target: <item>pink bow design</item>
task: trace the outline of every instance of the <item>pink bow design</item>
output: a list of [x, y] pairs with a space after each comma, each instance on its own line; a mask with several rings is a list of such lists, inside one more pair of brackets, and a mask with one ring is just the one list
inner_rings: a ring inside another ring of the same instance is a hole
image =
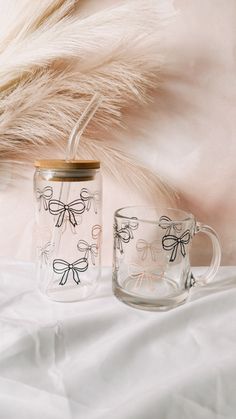
[[39, 202], [39, 211], [41, 211], [42, 203], [45, 210], [46, 212], [48, 209], [48, 201], [52, 198], [53, 192], [52, 187], [48, 186], [41, 190], [38, 187], [36, 190], [36, 198]]
[[41, 267], [43, 264], [48, 265], [49, 259], [49, 257], [52, 253], [55, 247], [55, 244], [48, 241], [43, 247], [39, 248], [40, 257], [41, 261]]
[[148, 254], [149, 253], [150, 253], [152, 260], [155, 261], [157, 260], [157, 256], [161, 251], [159, 244], [160, 243], [156, 240], [150, 243], [145, 240], [141, 239], [140, 238], [137, 242], [136, 247], [137, 251], [141, 256], [141, 260], [145, 260], [147, 258]]
[[132, 288], [139, 288], [143, 285], [149, 285], [152, 291], [154, 288], [154, 283], [158, 280], [162, 278], [164, 273], [164, 270], [162, 266], [143, 266], [136, 264], [130, 264], [128, 268], [129, 279], [126, 283], [126, 286], [132, 286]]
[[97, 211], [97, 206], [100, 201], [100, 195], [98, 191], [92, 192], [90, 191], [86, 188], [82, 188], [81, 192], [80, 193], [80, 197], [82, 201], [86, 202], [86, 210], [89, 211], [91, 207], [92, 201], [95, 214], [97, 214], [98, 210]]
[[182, 230], [182, 223], [180, 222], [173, 221], [167, 216], [161, 216], [159, 220], [159, 227], [166, 230], [166, 234], [164, 235], [169, 235], [171, 231], [172, 228], [176, 234], [180, 233]]
[[97, 248], [99, 248], [101, 244], [101, 241], [102, 229], [101, 225], [97, 224], [92, 227], [92, 238], [95, 240], [97, 240]]
[[84, 240], [79, 240], [77, 247], [80, 252], [84, 252], [84, 258], [86, 259], [90, 258], [88, 257], [90, 256], [92, 264], [95, 265], [95, 259], [98, 255], [98, 249], [96, 244], [92, 244], [90, 245]]

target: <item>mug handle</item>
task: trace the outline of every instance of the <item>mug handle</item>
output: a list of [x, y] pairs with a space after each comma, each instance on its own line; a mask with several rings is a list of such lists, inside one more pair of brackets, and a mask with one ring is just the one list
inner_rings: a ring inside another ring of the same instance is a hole
[[217, 234], [214, 229], [206, 225], [199, 222], [196, 222], [195, 230], [195, 234], [200, 233], [204, 233], [211, 239], [213, 251], [212, 259], [209, 267], [205, 273], [201, 275], [195, 276], [194, 277], [194, 286], [204, 286], [214, 278], [219, 268], [221, 260], [221, 249], [219, 241]]

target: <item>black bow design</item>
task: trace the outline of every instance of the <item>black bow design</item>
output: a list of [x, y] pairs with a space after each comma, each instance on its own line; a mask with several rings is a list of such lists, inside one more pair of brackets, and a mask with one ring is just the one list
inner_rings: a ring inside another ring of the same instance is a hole
[[86, 258], [81, 258], [71, 264], [61, 259], [55, 259], [53, 262], [53, 271], [58, 274], [62, 274], [59, 285], [65, 285], [69, 276], [70, 272], [72, 272], [73, 280], [78, 284], [81, 282], [79, 277], [79, 273], [81, 272], [85, 272], [88, 268], [88, 262]]
[[65, 204], [59, 200], [53, 200], [49, 201], [49, 212], [53, 215], [58, 215], [58, 218], [55, 226], [60, 228], [63, 223], [65, 216], [66, 212], [67, 213], [69, 218], [69, 222], [75, 227], [78, 224], [75, 217], [76, 214], [82, 214], [85, 210], [85, 205], [83, 201], [78, 199], [75, 200], [68, 204]]
[[38, 187], [36, 190], [36, 198], [39, 202], [39, 211], [41, 211], [42, 202], [45, 210], [46, 212], [48, 209], [48, 201], [52, 198], [53, 192], [53, 191], [52, 187], [48, 186], [44, 187], [43, 190], [40, 190]]
[[163, 215], [165, 216], [161, 216], [159, 220], [159, 227], [166, 230], [166, 234], [164, 235], [169, 235], [171, 232], [172, 227], [173, 229], [177, 234], [181, 232], [182, 230], [182, 223], [179, 223], [172, 220], [167, 216]]
[[115, 223], [114, 228], [114, 238], [115, 248], [119, 250], [122, 255], [124, 252], [122, 243], [129, 243], [129, 242], [131, 238], [130, 231], [126, 228], [122, 228], [118, 230], [118, 227]]
[[162, 244], [164, 249], [167, 250], [172, 250], [171, 256], [170, 258], [170, 262], [173, 262], [176, 258], [179, 246], [182, 256], [184, 257], [186, 256], [186, 252], [185, 247], [189, 242], [191, 237], [190, 230], [186, 230], [180, 237], [177, 237], [173, 235], [165, 235], [162, 239]]
[[97, 206], [100, 200], [100, 195], [98, 191], [92, 192], [90, 191], [86, 188], [82, 188], [80, 193], [80, 197], [82, 200], [82, 201], [86, 202], [86, 210], [89, 211], [91, 207], [91, 203], [93, 202], [93, 206], [95, 214], [97, 214], [98, 210], [97, 211]]
[[98, 248], [96, 244], [92, 244], [90, 245], [84, 240], [79, 240], [77, 247], [80, 252], [84, 252], [84, 258], [88, 259], [90, 255], [90, 257], [93, 265], [95, 265], [95, 259], [98, 255]]
[[125, 229], [129, 231], [130, 237], [132, 239], [134, 238], [133, 231], [134, 229], [135, 231], [138, 227], [138, 222], [136, 221], [137, 219], [136, 217], [132, 217], [132, 221], [130, 221], [130, 220], [123, 223], [122, 224], [122, 229]]

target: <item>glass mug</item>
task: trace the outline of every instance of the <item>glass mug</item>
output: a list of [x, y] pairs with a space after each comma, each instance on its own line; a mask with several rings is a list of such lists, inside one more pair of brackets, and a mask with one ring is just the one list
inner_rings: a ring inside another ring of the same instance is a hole
[[[125, 303], [134, 307], [149, 310], [167, 310], [184, 303], [189, 295], [189, 291], [192, 286], [203, 285], [212, 280], [216, 274], [220, 264], [221, 252], [219, 241], [216, 232], [210, 227], [197, 222], [192, 214], [176, 209], [168, 209], [161, 211], [156, 208], [142, 207], [127, 207], [116, 210], [114, 218], [113, 288], [114, 295]], [[211, 240], [213, 248], [213, 254], [210, 266], [205, 274], [197, 277], [193, 276], [189, 258], [189, 254], [193, 238], [199, 232], [207, 234]]]
[[101, 216], [102, 184], [99, 161], [86, 161], [40, 160], [35, 162], [36, 169], [34, 179], [34, 187], [36, 207], [37, 243], [37, 259], [36, 263], [37, 269], [37, 276], [40, 290], [52, 300], [61, 301], [76, 301], [85, 299], [94, 293], [101, 273]]

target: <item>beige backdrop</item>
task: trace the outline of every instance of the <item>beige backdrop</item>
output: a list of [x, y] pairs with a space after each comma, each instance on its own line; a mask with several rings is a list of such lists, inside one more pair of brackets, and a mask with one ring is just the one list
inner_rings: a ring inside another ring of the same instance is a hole
[[[128, 133], [124, 138], [126, 147], [141, 160], [156, 170], [175, 187], [180, 196], [179, 206], [187, 209], [194, 213], [198, 219], [213, 226], [219, 234], [223, 249], [223, 264], [236, 264], [236, 224], [235, 220], [236, 206], [236, 83], [236, 0], [175, 0], [173, 5], [177, 11], [176, 17], [169, 26], [167, 36], [163, 44], [163, 51], [168, 60], [160, 92], [148, 113], [135, 122], [141, 127], [141, 134]], [[15, 258], [24, 260], [32, 257], [33, 206], [32, 195], [32, 169], [27, 172], [28, 179], [16, 182], [11, 187], [7, 180], [3, 179], [0, 194], [0, 244], [1, 258]], [[104, 182], [104, 211], [105, 229], [104, 264], [110, 264], [112, 251], [112, 215], [115, 208], [129, 204], [149, 203], [141, 195], [127, 189], [105, 177]], [[208, 241], [197, 239], [194, 248], [193, 264], [203, 264], [208, 263], [211, 251]], [[96, 2], [90, 0], [89, 4], [93, 7]], [[104, 1], [107, 6], [115, 1]], [[165, 0], [171, 6], [172, 2]]]

